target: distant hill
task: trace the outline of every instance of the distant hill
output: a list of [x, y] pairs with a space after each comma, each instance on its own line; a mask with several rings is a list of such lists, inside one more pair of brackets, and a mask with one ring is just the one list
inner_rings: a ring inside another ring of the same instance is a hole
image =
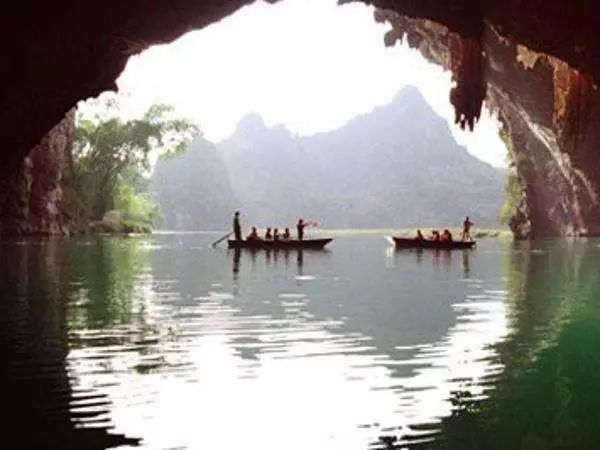
[[[249, 114], [243, 118], [230, 138], [209, 148], [211, 165], [199, 167], [200, 158], [179, 165], [181, 173], [173, 169], [170, 173], [177, 178], [187, 179], [204, 178], [207, 183], [186, 186], [199, 198], [216, 207], [214, 198], [219, 198], [218, 204], [238, 205], [247, 220], [261, 226], [291, 224], [300, 216], [321, 222], [323, 226], [335, 228], [384, 227], [404, 227], [459, 224], [467, 213], [478, 226], [498, 226], [497, 216], [504, 199], [505, 173], [475, 158], [455, 142], [445, 120], [435, 114], [416, 88], [408, 87], [400, 91], [390, 104], [375, 108], [372, 112], [355, 118], [341, 128], [307, 137], [297, 137], [282, 126], [267, 128], [259, 114]], [[175, 203], [166, 204], [157, 197], [169, 228], [172, 224], [167, 217], [182, 216], [182, 211], [172, 212]], [[228, 226], [232, 205], [226, 215], [221, 207], [214, 216], [225, 216], [221, 227]], [[196, 219], [195, 226], [204, 229], [210, 221]], [[177, 207], [189, 211], [184, 202], [179, 202]], [[199, 147], [195, 141], [188, 152]]]
[[155, 166], [149, 189], [151, 194], [157, 202], [161, 211], [162, 223], [160, 228], [172, 230], [200, 230], [223, 229], [231, 220], [232, 211], [237, 205], [230, 183], [226, 165], [213, 144], [199, 136], [190, 144], [182, 155], [160, 159]]

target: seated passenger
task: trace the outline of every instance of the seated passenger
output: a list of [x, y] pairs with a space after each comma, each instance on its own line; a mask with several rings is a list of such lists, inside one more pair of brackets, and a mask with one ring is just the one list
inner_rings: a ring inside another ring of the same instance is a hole
[[451, 232], [447, 229], [445, 229], [442, 234], [441, 239], [442, 242], [452, 242], [452, 236]]
[[281, 238], [283, 240], [290, 240], [291, 236], [290, 231], [290, 229], [286, 227], [283, 234]]
[[417, 229], [415, 240], [421, 241], [425, 240], [425, 239], [420, 229]]
[[280, 237], [279, 234], [278, 228], [275, 228], [273, 231], [273, 240], [278, 241]]
[[272, 240], [273, 238], [271, 231], [271, 228], [267, 228], [266, 231], [264, 239], [267, 240]]
[[258, 237], [257, 228], [252, 226], [250, 234], [246, 237], [246, 240], [260, 240], [259, 235]]
[[438, 231], [438, 230], [433, 229], [430, 236], [430, 240], [435, 241], [440, 241], [440, 235]]

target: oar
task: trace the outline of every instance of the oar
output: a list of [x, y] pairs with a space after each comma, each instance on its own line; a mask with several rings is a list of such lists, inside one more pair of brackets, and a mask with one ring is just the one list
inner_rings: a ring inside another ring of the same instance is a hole
[[229, 232], [229, 233], [223, 236], [216, 241], [211, 244], [212, 247], [214, 247], [222, 241], [227, 238], [233, 234], [233, 232]]

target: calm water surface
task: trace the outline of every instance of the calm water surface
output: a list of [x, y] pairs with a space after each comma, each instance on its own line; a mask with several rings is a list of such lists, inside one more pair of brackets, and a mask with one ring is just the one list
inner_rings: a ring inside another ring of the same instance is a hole
[[338, 237], [327, 252], [238, 252], [209, 248], [214, 234], [175, 234], [138, 238], [101, 238], [48, 241], [8, 241], [0, 244], [0, 356], [3, 360], [0, 376], [4, 413], [2, 438], [14, 448], [95, 448], [294, 449], [339, 450], [381, 448], [531, 449], [554, 448], [598, 448], [600, 436], [600, 240], [548, 241], [525, 244], [491, 240], [481, 242], [475, 251], [434, 252], [392, 251], [381, 237]]

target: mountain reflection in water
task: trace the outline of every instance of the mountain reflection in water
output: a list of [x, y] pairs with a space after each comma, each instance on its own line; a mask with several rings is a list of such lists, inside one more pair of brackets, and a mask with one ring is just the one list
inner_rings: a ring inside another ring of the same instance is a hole
[[600, 247], [598, 241], [551, 241], [518, 245], [502, 241], [483, 241], [475, 251], [393, 251], [378, 237], [338, 238], [327, 252], [257, 252], [211, 249], [212, 234], [176, 234], [137, 238], [101, 238], [46, 241], [7, 241], [0, 244], [2, 289], [0, 349], [4, 364], [0, 373], [5, 409], [5, 442], [17, 442], [11, 448], [97, 448], [137, 446], [156, 448], [364, 449], [371, 448], [594, 448], [600, 437], [596, 424], [600, 418], [599, 366], [600, 330]]

